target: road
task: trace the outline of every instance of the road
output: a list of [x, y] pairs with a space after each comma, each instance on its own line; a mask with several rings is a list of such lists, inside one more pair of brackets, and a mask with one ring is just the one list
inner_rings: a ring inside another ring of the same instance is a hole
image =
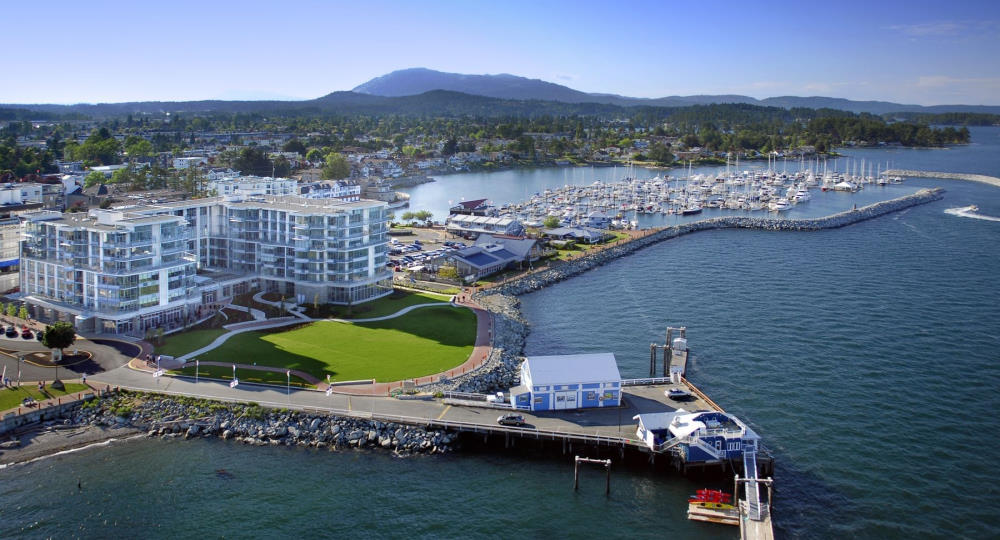
[[[104, 384], [138, 390], [199, 397], [224, 401], [254, 402], [269, 407], [321, 410], [335, 414], [363, 416], [394, 416], [405, 417], [414, 423], [431, 420], [474, 423], [485, 426], [496, 426], [498, 417], [505, 411], [498, 409], [449, 405], [435, 399], [401, 399], [385, 397], [336, 394], [294, 388], [289, 392], [280, 387], [244, 384], [232, 389], [226, 381], [210, 381], [176, 377], [153, 377], [150, 373], [122, 367], [92, 376], [89, 380], [97, 386]], [[665, 398], [663, 392], [672, 385], [658, 385], [643, 387], [628, 387], [625, 392], [626, 406], [619, 408], [590, 409], [570, 411], [522, 412], [528, 425], [525, 429], [566, 432], [579, 435], [613, 437], [635, 439], [635, 422], [631, 417], [641, 412], [661, 412], [673, 410], [678, 406]], [[699, 400], [683, 406], [689, 411], [707, 407]]]

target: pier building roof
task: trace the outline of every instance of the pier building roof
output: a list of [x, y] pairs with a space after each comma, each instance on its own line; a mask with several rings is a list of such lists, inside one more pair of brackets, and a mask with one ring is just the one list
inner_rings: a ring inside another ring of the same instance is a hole
[[621, 377], [614, 354], [610, 353], [596, 353], [594, 354], [584, 354], [537, 356], [526, 357], [527, 370], [530, 375], [530, 384], [535, 385], [547, 385], [573, 383], [598, 383], [620, 381]]

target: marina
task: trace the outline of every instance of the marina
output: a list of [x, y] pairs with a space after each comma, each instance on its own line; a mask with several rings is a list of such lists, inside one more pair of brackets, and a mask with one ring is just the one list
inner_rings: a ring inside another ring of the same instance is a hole
[[821, 170], [819, 161], [808, 165], [803, 161], [796, 172], [780, 171], [770, 166], [766, 169], [741, 170], [727, 168], [714, 174], [689, 172], [686, 176], [655, 176], [651, 178], [637, 178], [632, 168], [626, 168], [623, 180], [609, 182], [595, 181], [589, 185], [568, 185], [536, 193], [524, 201], [503, 204], [489, 211], [489, 215], [499, 218], [515, 219], [528, 228], [539, 228], [554, 219], [560, 226], [608, 229], [632, 229], [640, 227], [640, 217], [697, 216], [707, 209], [724, 210], [720, 215], [739, 214], [779, 215], [797, 205], [808, 203], [814, 197], [809, 190], [855, 192], [872, 185], [883, 186], [902, 183], [902, 176], [887, 174], [882, 166], [864, 162], [846, 164], [847, 170], [842, 172], [827, 169], [825, 161]]

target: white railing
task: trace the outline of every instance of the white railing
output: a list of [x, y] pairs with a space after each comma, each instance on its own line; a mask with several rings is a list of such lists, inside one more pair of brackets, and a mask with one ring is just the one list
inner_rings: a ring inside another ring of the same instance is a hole
[[628, 379], [624, 379], [620, 382], [622, 386], [641, 386], [670, 383], [671, 379], [668, 377], [660, 377], [656, 378], [648, 378]]

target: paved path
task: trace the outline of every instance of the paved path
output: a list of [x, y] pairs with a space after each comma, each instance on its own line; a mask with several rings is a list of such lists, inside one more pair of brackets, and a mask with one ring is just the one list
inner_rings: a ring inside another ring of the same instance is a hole
[[371, 318], [359, 319], [341, 319], [337, 318], [325, 319], [321, 319], [321, 321], [327, 321], [347, 323], [360, 323], [381, 321], [398, 317], [416, 309], [425, 307], [444, 306], [452, 306], [456, 304], [445, 302], [438, 303], [428, 303], [409, 306], [389, 315]]
[[[479, 425], [494, 426], [502, 410], [478, 407], [452, 406], [435, 399], [402, 400], [383, 396], [353, 395], [334, 393], [330, 395], [318, 391], [241, 383], [237, 388], [230, 388], [226, 381], [201, 380], [197, 384], [191, 377], [153, 377], [149, 374], [124, 368], [87, 378], [101, 389], [105, 385], [175, 395], [183, 395], [234, 402], [254, 402], [268, 407], [327, 412], [344, 416], [379, 417], [390, 415], [411, 423], [420, 424], [432, 420], [475, 423]], [[677, 408], [676, 404], [666, 403], [663, 394], [668, 385], [645, 387], [631, 387], [624, 389], [627, 406], [620, 408], [605, 408], [568, 411], [518, 412], [525, 416], [528, 425], [524, 430], [528, 433], [535, 429], [567, 432], [583, 435], [595, 435], [636, 439], [633, 416], [639, 413], [671, 411]]]
[[177, 358], [178, 361], [187, 361], [193, 359], [199, 354], [203, 354], [220, 346], [233, 336], [242, 333], [264, 329], [276, 328], [300, 323], [300, 319], [285, 317], [277, 319], [259, 321], [251, 321], [229, 325], [231, 329], [226, 333], [219, 336], [209, 344], [195, 351], [188, 353]]

